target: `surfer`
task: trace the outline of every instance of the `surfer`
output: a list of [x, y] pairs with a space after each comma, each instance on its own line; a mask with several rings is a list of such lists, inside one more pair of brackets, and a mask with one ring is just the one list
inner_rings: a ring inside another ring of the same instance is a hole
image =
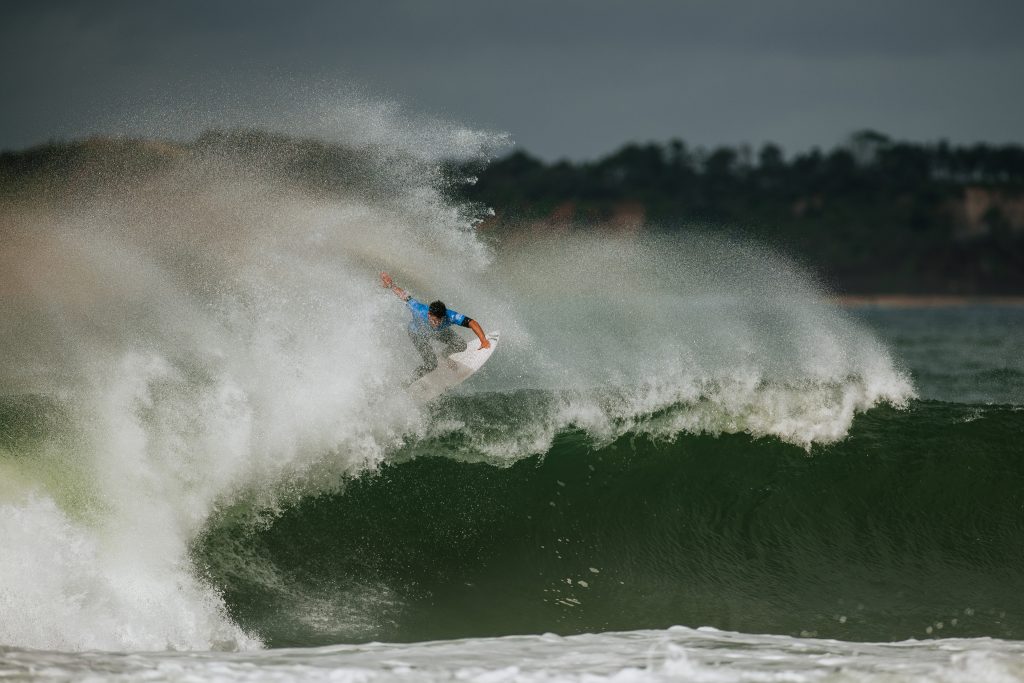
[[460, 325], [473, 331], [480, 340], [480, 349], [490, 348], [491, 344], [480, 325], [473, 319], [449, 308], [441, 301], [434, 301], [428, 306], [415, 299], [407, 292], [397, 286], [387, 272], [381, 272], [380, 277], [383, 287], [392, 291], [402, 300], [406, 302], [413, 314], [413, 318], [408, 327], [408, 333], [423, 362], [416, 370], [417, 378], [437, 368], [437, 356], [431, 345], [431, 339], [437, 340], [443, 345], [446, 356], [466, 349], [467, 343], [451, 329], [451, 325]]

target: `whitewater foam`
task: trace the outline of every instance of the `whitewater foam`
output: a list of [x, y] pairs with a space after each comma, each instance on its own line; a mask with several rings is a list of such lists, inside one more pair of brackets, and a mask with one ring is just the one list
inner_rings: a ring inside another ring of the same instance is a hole
[[[5, 247], [1, 269], [5, 306], [0, 373], [5, 393], [54, 401], [70, 424], [35, 441], [5, 448], [1, 464], [12, 473], [3, 487], [5, 553], [0, 564], [0, 643], [39, 648], [175, 649], [248, 648], [260, 643], [230, 622], [217, 589], [204, 583], [189, 550], [211, 513], [242, 498], [258, 509], [340, 484], [346, 476], [374, 466], [409, 435], [424, 431], [422, 416], [410, 401], [389, 397], [412, 367], [412, 360], [376, 341], [374, 329], [402, 327], [402, 311], [381, 297], [373, 277], [382, 264], [414, 264], [425, 254], [445, 254], [466, 267], [483, 267], [488, 248], [471, 238], [467, 213], [443, 200], [435, 157], [397, 146], [361, 151], [364, 172], [330, 201], [297, 189], [275, 176], [296, 150], [266, 150], [285, 141], [230, 136], [161, 160], [159, 170], [139, 179], [80, 176], [82, 183], [54, 196], [42, 191], [3, 206]], [[465, 148], [462, 129], [432, 131], [436, 141], [448, 136]], [[110, 155], [125, 151], [111, 143]]]
[[711, 683], [796, 681], [907, 682], [940, 681], [954, 683], [984, 680], [1014, 683], [1024, 680], [1020, 643], [985, 639], [952, 639], [923, 643], [912, 641], [891, 644], [853, 643], [734, 633], [725, 631], [673, 627], [666, 630], [592, 634], [562, 638], [552, 635], [456, 640], [405, 645], [373, 644], [228, 655], [201, 654], [96, 655], [87, 660], [59, 653], [6, 652], [0, 673], [32, 675], [35, 680], [66, 680], [102, 669], [106, 680], [186, 681], [199, 679], [219, 681], [277, 680], [282, 681], [471, 681], [476, 683], [535, 682], [638, 683], [685, 680]]
[[810, 275], [769, 250], [700, 233], [673, 236], [562, 235], [555, 239], [538, 238], [501, 249], [480, 290], [496, 293], [479, 308], [497, 313], [510, 343], [472, 387], [504, 394], [518, 389], [544, 392], [505, 404], [506, 418], [496, 418], [494, 411], [441, 411], [434, 423], [434, 435], [465, 430], [475, 449], [501, 462], [544, 451], [556, 434], [567, 429], [582, 429], [601, 442], [632, 431], [668, 438], [681, 432], [715, 434], [745, 432], [757, 437], [772, 436], [807, 448], [843, 439], [856, 414], [884, 402], [901, 407], [914, 393], [909, 377], [868, 330], [825, 301]]

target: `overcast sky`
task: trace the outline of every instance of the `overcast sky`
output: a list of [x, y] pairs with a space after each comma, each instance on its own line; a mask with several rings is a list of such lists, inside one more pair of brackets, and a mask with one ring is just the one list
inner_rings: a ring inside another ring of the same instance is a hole
[[902, 139], [1000, 143], [1024, 141], [1024, 0], [717, 0], [699, 1], [519, 0], [123, 1], [69, 2], [0, 0], [0, 149], [15, 149], [57, 138], [75, 138], [97, 133], [191, 138], [209, 127], [259, 125], [297, 134], [332, 135], [330, 107], [349, 101], [394, 101], [416, 116], [437, 117], [482, 129], [509, 132], [519, 148], [547, 158], [595, 158], [629, 141], [682, 139], [693, 145], [778, 142], [788, 151], [840, 144], [852, 131], [870, 127]]

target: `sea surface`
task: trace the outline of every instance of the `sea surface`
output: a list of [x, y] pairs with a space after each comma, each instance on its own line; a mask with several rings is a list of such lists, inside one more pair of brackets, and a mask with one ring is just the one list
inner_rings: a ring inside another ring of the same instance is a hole
[[[503, 237], [477, 230], [481, 209], [451, 204], [438, 160], [461, 144], [471, 156], [488, 138], [436, 123], [382, 132], [356, 180], [325, 195], [281, 183], [273, 156], [235, 158], [239, 150], [194, 151], [147, 179], [75, 176], [75, 188], [4, 201], [0, 381], [0, 678], [5, 680], [542, 681], [1024, 681], [1024, 306], [838, 307], [811, 274], [771, 248], [697, 231], [645, 236], [584, 232]], [[402, 391], [418, 361], [404, 331], [409, 311], [376, 281], [383, 268], [421, 299], [439, 298], [503, 336], [491, 361], [465, 385], [435, 403], [420, 405]]]
[[[431, 419], [460, 424], [403, 445], [385, 461], [333, 491], [297, 496], [272, 514], [254, 515], [247, 503], [220, 509], [206, 524], [190, 551], [197, 571], [223, 598], [223, 613], [253, 641], [211, 644], [225, 649], [96, 647], [98, 640], [32, 649], [9, 645], [0, 650], [0, 675], [15, 680], [122, 680], [819, 681], [1024, 681], [1024, 308], [976, 306], [943, 308], [857, 309], [848, 313], [888, 344], [918, 391], [903, 407], [875, 406], [856, 416], [842, 439], [811, 447], [747, 433], [651, 433], [650, 425], [599, 438], [573, 427], [558, 429], [543, 452], [498, 464], [473, 451], [472, 434], [494, 417], [553, 400], [544, 392], [462, 392], [434, 408]], [[3, 436], [10, 460], [39, 424], [15, 415], [34, 408], [7, 401]], [[666, 406], [649, 419], [669, 420], [682, 406]], [[89, 596], [64, 593], [58, 598], [82, 604]], [[36, 418], [57, 420], [37, 405]]]

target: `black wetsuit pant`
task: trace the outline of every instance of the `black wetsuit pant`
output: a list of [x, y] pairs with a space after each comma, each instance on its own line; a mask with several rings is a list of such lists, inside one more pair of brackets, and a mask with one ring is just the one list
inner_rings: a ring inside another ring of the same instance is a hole
[[435, 369], [438, 364], [437, 356], [431, 344], [431, 340], [438, 340], [444, 347], [444, 356], [465, 350], [468, 346], [466, 341], [462, 338], [449, 326], [441, 330], [424, 334], [409, 330], [409, 335], [414, 345], [422, 358], [422, 364], [416, 369], [415, 377], [419, 378]]

